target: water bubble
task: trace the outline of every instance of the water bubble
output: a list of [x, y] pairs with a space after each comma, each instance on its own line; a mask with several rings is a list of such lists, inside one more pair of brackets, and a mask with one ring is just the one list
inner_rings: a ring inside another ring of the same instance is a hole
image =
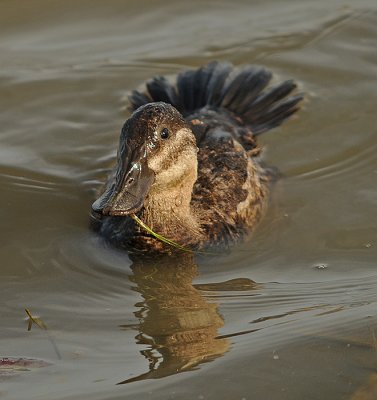
[[324, 270], [328, 268], [328, 264], [324, 263], [318, 263], [320, 264], [316, 264], [312, 267], [318, 270]]

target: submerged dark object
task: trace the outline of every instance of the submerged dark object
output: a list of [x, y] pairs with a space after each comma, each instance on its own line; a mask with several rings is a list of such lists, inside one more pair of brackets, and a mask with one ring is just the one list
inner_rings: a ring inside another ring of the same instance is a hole
[[12, 376], [20, 372], [30, 371], [36, 368], [41, 368], [52, 365], [52, 364], [46, 361], [39, 359], [34, 359], [18, 357], [0, 357], [0, 377], [7, 377]]
[[178, 75], [175, 84], [171, 84], [165, 77], [156, 77], [147, 83], [145, 92], [133, 91], [129, 99], [133, 113], [122, 128], [118, 152], [117, 164], [102, 194], [93, 204], [93, 227], [113, 245], [134, 249], [163, 251], [169, 249], [138, 226], [129, 215], [134, 213], [154, 231], [188, 248], [197, 249], [207, 248], [214, 245], [228, 246], [254, 227], [263, 213], [267, 202], [269, 173], [261, 164], [256, 139], [258, 135], [279, 125], [298, 110], [298, 104], [303, 98], [302, 94], [290, 95], [297, 87], [291, 79], [268, 88], [272, 76], [271, 72], [261, 67], [248, 65], [238, 70], [228, 63], [213, 62], [196, 70], [184, 71]]

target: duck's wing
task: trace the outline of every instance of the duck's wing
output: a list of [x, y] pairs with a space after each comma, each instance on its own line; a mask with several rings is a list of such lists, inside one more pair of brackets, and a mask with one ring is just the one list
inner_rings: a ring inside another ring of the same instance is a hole
[[150, 102], [163, 101], [171, 104], [188, 119], [195, 115], [203, 109], [225, 112], [238, 121], [239, 125], [247, 128], [255, 136], [279, 125], [298, 110], [298, 103], [304, 98], [302, 93], [292, 95], [297, 86], [293, 80], [287, 80], [271, 86], [272, 74], [269, 70], [259, 66], [249, 65], [239, 69], [234, 67], [230, 63], [214, 61], [198, 69], [183, 71], [176, 77], [176, 82], [172, 83], [165, 77], [158, 76], [147, 82], [145, 92], [133, 91], [129, 97], [130, 109], [134, 110], [141, 106]]
[[198, 154], [198, 177], [193, 189], [192, 204], [198, 215], [202, 214], [202, 225], [210, 242], [215, 244], [230, 245], [252, 228], [261, 217], [265, 209], [268, 190], [268, 177], [256, 158], [251, 158], [242, 145], [234, 138], [233, 134], [219, 127], [215, 127], [210, 130], [202, 141]]

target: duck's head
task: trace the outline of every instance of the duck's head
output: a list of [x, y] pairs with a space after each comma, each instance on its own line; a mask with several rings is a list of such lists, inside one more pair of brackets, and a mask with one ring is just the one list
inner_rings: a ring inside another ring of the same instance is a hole
[[196, 179], [197, 167], [197, 149], [195, 137], [180, 113], [172, 106], [166, 103], [158, 102], [145, 105], [137, 109], [125, 123], [121, 132], [117, 158], [117, 166], [114, 178], [110, 180], [104, 192], [92, 205], [93, 211], [102, 215], [123, 216], [137, 212], [142, 208], [148, 196], [159, 196], [168, 195], [169, 191], [182, 187], [185, 180], [190, 180], [193, 184]]

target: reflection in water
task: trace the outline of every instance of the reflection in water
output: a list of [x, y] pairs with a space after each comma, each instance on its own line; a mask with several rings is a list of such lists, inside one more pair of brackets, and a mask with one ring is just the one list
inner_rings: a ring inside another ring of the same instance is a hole
[[199, 364], [212, 360], [224, 354], [229, 348], [229, 341], [225, 338], [218, 338], [217, 330], [225, 324], [218, 311], [217, 304], [208, 302], [196, 287], [192, 286], [192, 281], [198, 275], [197, 267], [190, 253], [178, 256], [162, 257], [154, 260], [137, 258], [133, 260], [132, 270], [134, 274], [130, 279], [137, 284], [136, 290], [143, 296], [144, 301], [135, 305], [140, 308], [135, 314], [140, 321], [138, 328], [140, 332], [136, 337], [137, 343], [151, 346], [148, 350], [141, 351], [143, 355], [148, 359], [150, 371], [142, 375], [125, 380], [121, 384], [146, 379], [160, 378], [195, 368]]
[[353, 395], [350, 399], [351, 400], [373, 400], [377, 399], [377, 373], [373, 372], [364, 386], [360, 387]]

